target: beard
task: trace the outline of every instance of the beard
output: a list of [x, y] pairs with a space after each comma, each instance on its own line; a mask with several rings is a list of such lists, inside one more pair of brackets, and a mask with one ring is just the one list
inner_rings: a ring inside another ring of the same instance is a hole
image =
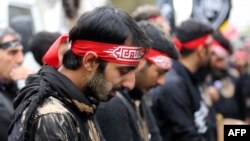
[[195, 75], [199, 83], [200, 82], [201, 83], [205, 81], [206, 77], [210, 74], [211, 74], [212, 67], [211, 66], [209, 61], [208, 63], [203, 66], [202, 66], [196, 71]]
[[112, 94], [112, 89], [113, 85], [105, 79], [105, 78], [104, 74], [98, 71], [91, 76], [89, 78], [86, 83], [85, 87], [83, 89], [83, 93], [87, 95], [89, 97], [93, 97], [99, 101], [104, 102], [110, 100], [112, 97], [111, 92]]
[[216, 79], [221, 79], [227, 76], [227, 70], [225, 69], [212, 69], [212, 73], [213, 77], [218, 78]]

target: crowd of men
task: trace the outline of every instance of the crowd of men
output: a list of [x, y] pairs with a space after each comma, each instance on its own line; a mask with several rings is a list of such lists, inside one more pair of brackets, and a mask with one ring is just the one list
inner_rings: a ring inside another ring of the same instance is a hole
[[[168, 21], [155, 6], [145, 5], [139, 7], [130, 15], [114, 7], [104, 6], [85, 13], [80, 17], [67, 34], [44, 32], [38, 33], [32, 37], [28, 45], [35, 59], [40, 65], [41, 69], [27, 68], [22, 66], [24, 59], [23, 47], [21, 43], [22, 37], [15, 31], [9, 27], [0, 31], [0, 141], [40, 141], [44, 140], [53, 141], [189, 141], [221, 141], [219, 137], [221, 133], [219, 125], [225, 122], [232, 124], [250, 124], [250, 90], [248, 86], [250, 82], [249, 67], [249, 37], [241, 38], [244, 46], [238, 51], [220, 31], [216, 31], [208, 24], [191, 18], [184, 21], [178, 26], [172, 34]], [[25, 79], [25, 86], [19, 89], [16, 82], [21, 79]]]

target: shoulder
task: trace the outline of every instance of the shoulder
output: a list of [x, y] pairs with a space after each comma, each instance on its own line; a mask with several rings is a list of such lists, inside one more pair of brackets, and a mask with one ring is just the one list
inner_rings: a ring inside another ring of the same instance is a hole
[[37, 115], [35, 116], [39, 116], [49, 114], [70, 114], [69, 110], [65, 107], [64, 103], [63, 103], [59, 100], [53, 97], [49, 97], [49, 98], [45, 100], [43, 104], [37, 108]]
[[[73, 115], [64, 105], [61, 101], [55, 98], [51, 97], [49, 97], [49, 98], [45, 100], [43, 104], [37, 108], [37, 112], [34, 116], [34, 119], [32, 119], [32, 127], [30, 127], [30, 129], [35, 140], [75, 140], [79, 137], [78, 136], [79, 131], [80, 133], [79, 124]], [[26, 108], [22, 114], [21, 118], [16, 122], [12, 129], [10, 133], [9, 138], [14, 140], [14, 138], [18, 140], [19, 140], [20, 136], [24, 133], [24, 123], [26, 112], [30, 109]]]

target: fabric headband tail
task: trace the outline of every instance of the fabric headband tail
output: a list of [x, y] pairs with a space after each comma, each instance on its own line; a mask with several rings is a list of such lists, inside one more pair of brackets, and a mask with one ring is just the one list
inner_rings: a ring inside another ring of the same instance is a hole
[[50, 47], [49, 49], [46, 53], [43, 58], [43, 63], [57, 68], [58, 66], [59, 68], [59, 63], [58, 50], [60, 46], [61, 43], [66, 42], [67, 38], [68, 40], [69, 35], [68, 33], [66, 34], [64, 34], [59, 37]]
[[179, 39], [175, 37], [174, 39], [173, 37], [173, 42], [177, 47], [179, 50], [180, 52], [183, 48], [190, 49], [195, 49], [199, 47], [201, 45], [207, 45], [212, 43], [213, 39], [211, 35], [206, 35], [201, 37], [200, 37], [190, 41], [182, 43]]
[[151, 48], [147, 54], [146, 53], [145, 59], [163, 69], [169, 70], [168, 69], [172, 68], [172, 59], [167, 55], [156, 50], [152, 49]]

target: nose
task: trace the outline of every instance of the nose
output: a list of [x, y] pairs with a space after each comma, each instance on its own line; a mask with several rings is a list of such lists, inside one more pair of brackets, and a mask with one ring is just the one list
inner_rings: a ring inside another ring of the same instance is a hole
[[19, 50], [17, 54], [16, 55], [16, 60], [18, 65], [21, 65], [23, 63], [24, 59], [23, 53], [22, 50]]
[[122, 77], [124, 77], [122, 81], [122, 87], [126, 88], [130, 90], [132, 90], [135, 86], [135, 71], [133, 71], [135, 70], [131, 71], [125, 75]]
[[163, 85], [165, 81], [165, 77], [164, 76], [166, 75], [163, 74], [159, 76], [157, 80], [157, 84], [159, 85]]

